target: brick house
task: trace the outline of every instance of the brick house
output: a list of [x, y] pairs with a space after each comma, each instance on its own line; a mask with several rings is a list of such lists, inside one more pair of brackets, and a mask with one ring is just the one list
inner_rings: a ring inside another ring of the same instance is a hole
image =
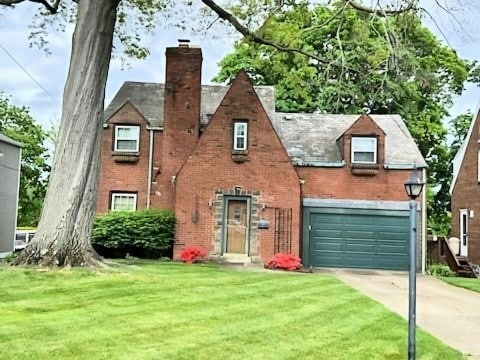
[[453, 162], [453, 178], [450, 190], [451, 196], [451, 225], [452, 223], [451, 235], [460, 239], [460, 246], [458, 255], [467, 257], [477, 264], [480, 264], [480, 222], [478, 219], [480, 215], [480, 146], [480, 106], [473, 117], [468, 133]]
[[[175, 210], [176, 220], [174, 257], [178, 258], [181, 249], [190, 245], [203, 246], [210, 258], [225, 261], [266, 262], [277, 252], [288, 252], [300, 256], [305, 266], [327, 266], [365, 268], [408, 269], [409, 208], [403, 184], [414, 167], [425, 168], [426, 164], [400, 117], [396, 115], [336, 115], [275, 113], [273, 87], [253, 86], [245, 72], [241, 71], [230, 86], [201, 85], [201, 49], [182, 44], [166, 51], [166, 84], [125, 82], [105, 111], [105, 119], [97, 212], [104, 213], [110, 210], [156, 207]], [[419, 252], [423, 255], [424, 241], [419, 241]]]

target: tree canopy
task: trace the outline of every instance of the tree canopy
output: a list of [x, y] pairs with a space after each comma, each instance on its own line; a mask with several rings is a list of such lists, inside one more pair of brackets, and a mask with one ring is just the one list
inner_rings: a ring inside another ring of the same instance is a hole
[[46, 146], [47, 134], [42, 128], [31, 116], [25, 107], [19, 107], [12, 104], [7, 96], [0, 93], [0, 132], [22, 144], [22, 152], [20, 181], [19, 200], [18, 217], [17, 226], [35, 226], [38, 222], [42, 205], [46, 190], [48, 175], [50, 168], [48, 161], [48, 152]]
[[323, 60], [317, 61], [294, 52], [284, 52], [262, 44], [257, 44], [246, 38], [236, 44], [234, 51], [220, 61], [220, 70], [214, 81], [228, 81], [243, 67], [257, 85], [275, 85], [277, 110], [285, 112], [314, 112], [358, 114], [367, 108], [374, 114], [396, 113], [403, 117], [422, 154], [429, 164], [429, 182], [432, 187], [443, 187], [430, 197], [430, 210], [435, 209], [434, 214], [445, 213], [449, 205], [448, 196], [444, 189], [449, 187], [451, 151], [446, 144], [447, 130], [443, 122], [456, 95], [461, 94], [465, 83], [476, 71], [475, 63], [461, 59], [454, 50], [442, 44], [422, 23], [416, 12], [406, 12], [394, 17], [383, 18], [351, 8], [346, 9], [342, 2], [332, 6], [319, 5], [313, 8], [305, 4], [290, 11], [272, 16], [262, 25], [258, 33], [265, 38], [313, 53]]

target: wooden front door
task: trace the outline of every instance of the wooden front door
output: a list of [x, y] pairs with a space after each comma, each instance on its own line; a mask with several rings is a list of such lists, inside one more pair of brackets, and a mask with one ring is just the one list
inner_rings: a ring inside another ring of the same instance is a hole
[[248, 254], [248, 243], [247, 241], [249, 232], [248, 205], [247, 200], [227, 200], [226, 225], [225, 253], [242, 254]]

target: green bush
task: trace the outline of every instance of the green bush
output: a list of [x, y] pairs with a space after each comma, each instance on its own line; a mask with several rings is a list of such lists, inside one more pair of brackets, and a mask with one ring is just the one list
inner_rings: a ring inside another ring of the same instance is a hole
[[440, 277], [454, 277], [455, 273], [451, 271], [448, 265], [440, 264], [430, 264], [427, 269], [427, 273], [433, 276]]
[[95, 217], [92, 235], [92, 244], [98, 253], [104, 256], [111, 257], [125, 257], [127, 254], [139, 257], [155, 258], [162, 256], [167, 256], [171, 254], [175, 221], [173, 212], [164, 210], [149, 209], [132, 212], [113, 212]]

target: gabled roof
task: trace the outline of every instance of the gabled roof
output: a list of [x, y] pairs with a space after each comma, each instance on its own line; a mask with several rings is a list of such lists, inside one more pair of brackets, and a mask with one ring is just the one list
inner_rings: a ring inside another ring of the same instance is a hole
[[[163, 127], [163, 121], [164, 89], [164, 84], [155, 83], [135, 82], [128, 81], [123, 84], [103, 113], [105, 122], [122, 107], [128, 100], [143, 115], [150, 124], [151, 127]], [[209, 116], [214, 113], [227, 91], [229, 87], [221, 85], [202, 85], [201, 106], [201, 123], [204, 124], [208, 123]], [[269, 86], [255, 86], [254, 88], [263, 106], [269, 115], [273, 113], [275, 109], [273, 87]]]
[[0, 133], [0, 141], [6, 143], [10, 144], [17, 147], [22, 147], [22, 144], [8, 137], [7, 136]]
[[[343, 166], [342, 156], [336, 140], [359, 119], [360, 115], [305, 114], [301, 113], [276, 113], [273, 86], [253, 86], [261, 102], [290, 157], [294, 165], [317, 166]], [[426, 167], [427, 165], [403, 121], [399, 115], [369, 115], [385, 134], [385, 168], [401, 168]], [[104, 112], [105, 122], [128, 101], [149, 121], [151, 127], [163, 127], [164, 84], [136, 82], [125, 82], [115, 96]], [[221, 85], [202, 85], [201, 106], [201, 123], [206, 124], [219, 106], [229, 87]]]
[[471, 137], [475, 123], [477, 118], [480, 114], [480, 100], [477, 105], [476, 111], [473, 113], [473, 117], [467, 134], [465, 138], [452, 161], [453, 169], [453, 176], [449, 191], [451, 195], [457, 180], [458, 176], [465, 154], [467, 146]]
[[[341, 152], [336, 141], [361, 115], [312, 114], [286, 113], [276, 113], [272, 120], [275, 128], [283, 142], [290, 157], [295, 165], [318, 166], [339, 166], [343, 163]], [[385, 134], [385, 168], [401, 168], [426, 167], [427, 165], [403, 121], [399, 115], [369, 115]]]

